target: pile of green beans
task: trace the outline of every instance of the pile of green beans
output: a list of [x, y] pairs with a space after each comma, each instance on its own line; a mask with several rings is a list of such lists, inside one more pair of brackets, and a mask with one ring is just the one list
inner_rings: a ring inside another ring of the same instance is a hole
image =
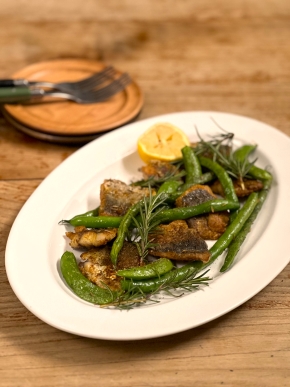
[[209, 265], [221, 255], [239, 233], [247, 220], [250, 216], [254, 210], [258, 202], [258, 193], [251, 193], [246, 202], [237, 215], [233, 221], [227, 228], [226, 230], [222, 235], [215, 243], [210, 250], [211, 256], [209, 261], [206, 265], [206, 267]]
[[272, 183], [272, 179], [264, 181], [264, 186], [262, 190], [258, 194], [258, 202], [251, 214], [244, 224], [241, 230], [229, 245], [228, 247], [227, 254], [222, 267], [221, 266], [220, 272], [224, 272], [230, 269], [233, 264], [234, 260], [238, 253], [243, 243], [251, 229], [252, 225], [257, 217], [266, 199]]
[[[155, 291], [168, 281], [180, 281], [189, 274], [195, 274], [205, 269], [226, 251], [227, 253], [220, 271], [225, 273], [233, 264], [234, 260], [252, 225], [263, 205], [270, 189], [273, 178], [269, 172], [253, 165], [249, 171], [249, 175], [258, 180], [263, 181], [263, 189], [258, 193], [252, 193], [241, 208], [231, 179], [223, 167], [211, 159], [201, 156], [196, 156], [192, 148], [187, 146], [182, 149], [184, 167], [186, 172], [184, 185], [174, 179], [164, 182], [159, 188], [157, 194], [166, 194], [166, 203], [171, 204], [186, 190], [195, 184], [202, 184], [217, 177], [223, 188], [225, 195], [225, 199], [215, 199], [195, 206], [163, 209], [155, 218], [156, 225], [182, 219], [184, 220], [199, 215], [208, 213], [228, 210], [232, 213], [231, 222], [226, 230], [210, 249], [210, 258], [208, 262], [204, 263], [200, 261], [191, 262], [178, 269], [174, 268], [171, 261], [165, 258], [161, 258], [153, 263], [140, 267], [116, 271], [117, 275], [123, 277], [121, 284], [123, 291], [128, 291], [136, 285], [141, 292], [150, 293]], [[118, 228], [117, 237], [113, 243], [110, 255], [113, 266], [117, 265], [118, 255], [122, 247], [129, 228], [133, 226], [133, 218], [138, 216], [144, 205], [144, 201], [149, 199], [144, 198], [129, 209], [123, 217], [98, 216], [98, 208], [76, 216], [68, 220], [62, 220], [60, 224], [69, 224], [73, 226], [84, 226], [90, 228]], [[87, 301], [101, 305], [112, 303], [117, 293], [96, 286], [84, 277], [77, 266], [76, 259], [72, 253], [66, 252], [61, 258], [61, 272], [66, 282], [79, 297]], [[253, 145], [245, 145], [236, 150], [233, 155], [238, 161], [243, 162], [257, 147]], [[203, 173], [202, 167], [208, 168], [208, 172]]]
[[[183, 220], [199, 215], [211, 212], [223, 211], [228, 210], [233, 210], [239, 208], [239, 204], [231, 202], [225, 199], [214, 199], [201, 204], [195, 206], [175, 208], [162, 210], [155, 218], [156, 225], [163, 223], [168, 223], [175, 220]], [[133, 205], [127, 213], [122, 219], [118, 230], [118, 234], [113, 244], [111, 252], [111, 259], [113, 264], [116, 265], [119, 253], [123, 245], [124, 240], [133, 218], [135, 216], [139, 213], [141, 207], [141, 203], [139, 201], [137, 204]]]
[[[272, 175], [267, 171], [263, 169], [257, 167], [253, 165], [250, 169], [248, 173], [254, 178], [263, 182], [263, 188], [258, 194], [258, 202], [253, 211], [245, 223], [240, 231], [236, 236], [231, 242], [228, 247], [226, 256], [223, 264], [219, 272], [225, 272], [231, 268], [238, 253], [242, 245], [245, 240], [251, 229], [252, 225], [257, 217], [265, 201], [272, 184]], [[236, 150], [234, 153], [234, 157], [241, 162], [248, 158], [249, 154], [253, 152], [256, 148], [256, 145], [244, 145]], [[231, 218], [232, 223], [239, 212], [235, 212]]]

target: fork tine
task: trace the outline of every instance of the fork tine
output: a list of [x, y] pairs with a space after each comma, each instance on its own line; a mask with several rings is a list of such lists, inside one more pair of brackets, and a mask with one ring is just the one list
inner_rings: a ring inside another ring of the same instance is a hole
[[74, 84], [80, 87], [86, 87], [91, 85], [93, 81], [94, 82], [97, 82], [98, 80], [102, 80], [111, 76], [115, 73], [115, 69], [111, 66], [107, 66], [103, 71], [96, 73], [95, 73], [91, 76], [75, 83]]
[[131, 81], [131, 80], [130, 76], [126, 73], [117, 79], [116, 79], [106, 86], [100, 89], [89, 91], [91, 92], [84, 93], [81, 95], [85, 98], [91, 99], [95, 99], [99, 100], [99, 98], [107, 98], [124, 89]]
[[121, 76], [113, 81], [107, 85], [99, 89], [93, 90], [91, 90], [84, 94], [92, 96], [97, 97], [97, 96], [106, 95], [107, 92], [111, 92], [111, 90], [116, 90], [122, 89], [128, 85], [131, 81], [131, 79], [129, 75], [127, 74], [122, 74]]
[[96, 73], [89, 77], [75, 82], [63, 82], [59, 84], [58, 85], [58, 86], [69, 89], [74, 90], [82, 90], [91, 89], [99, 85], [105, 81], [107, 79], [114, 75], [115, 71], [115, 69], [111, 66], [107, 66], [105, 69], [100, 72]]
[[[126, 73], [121, 75], [118, 79], [116, 79], [109, 84], [99, 89], [92, 91], [83, 92], [78, 89], [74, 91], [69, 92], [59, 91], [48, 91], [44, 89], [35, 88], [30, 90], [30, 95], [28, 96], [28, 100], [33, 99], [40, 99], [44, 97], [51, 97], [62, 98], [74, 101], [80, 103], [95, 103], [103, 101], [114, 95], [119, 92], [125, 89], [128, 84], [132, 81], [129, 75]], [[17, 99], [13, 101], [13, 102], [17, 102]], [[19, 98], [18, 101], [19, 104]]]

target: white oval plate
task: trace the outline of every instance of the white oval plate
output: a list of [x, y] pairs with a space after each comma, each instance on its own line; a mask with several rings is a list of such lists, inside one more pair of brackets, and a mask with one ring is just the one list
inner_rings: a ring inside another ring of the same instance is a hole
[[[64, 331], [87, 337], [111, 340], [128, 340], [145, 339], [163, 336], [183, 331], [208, 322], [234, 309], [255, 295], [275, 278], [289, 262], [289, 251], [288, 244], [290, 225], [290, 192], [289, 188], [290, 142], [288, 137], [271, 126], [252, 119], [231, 114], [212, 112], [180, 112], [156, 117], [133, 123], [102, 136], [83, 147], [67, 159], [45, 179], [26, 202], [16, 219], [10, 233], [6, 250], [6, 270], [11, 285], [18, 298], [31, 312], [48, 324]], [[204, 138], [211, 134], [216, 134], [220, 131], [212, 118], [224, 129], [235, 133], [235, 144], [254, 143], [258, 144], [258, 166], [264, 167], [269, 166], [274, 177], [274, 183], [266, 202], [232, 269], [223, 275], [218, 272], [222, 261], [215, 262], [209, 274], [214, 278], [208, 287], [177, 299], [167, 299], [156, 305], [144, 306], [128, 311], [103, 309], [83, 301], [74, 295], [63, 281], [59, 272], [59, 260], [64, 251], [70, 248], [64, 235], [66, 230], [65, 226], [58, 225], [59, 220], [68, 218], [96, 207], [99, 199], [99, 186], [105, 178], [116, 178], [127, 182], [139, 177], [137, 170], [142, 164], [136, 152], [136, 142], [141, 133], [156, 122], [169, 122], [181, 128], [193, 141], [197, 140], [195, 124]]]

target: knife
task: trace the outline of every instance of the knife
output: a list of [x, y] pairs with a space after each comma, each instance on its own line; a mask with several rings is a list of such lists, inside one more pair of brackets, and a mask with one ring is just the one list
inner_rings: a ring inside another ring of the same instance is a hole
[[25, 86], [29, 86], [30, 82], [28, 80], [24, 79], [3, 79], [1, 80], [0, 81], [0, 88], [12, 87]]

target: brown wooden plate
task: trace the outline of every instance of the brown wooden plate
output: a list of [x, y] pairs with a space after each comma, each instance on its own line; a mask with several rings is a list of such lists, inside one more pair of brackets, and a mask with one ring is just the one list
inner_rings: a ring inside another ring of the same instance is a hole
[[84, 144], [93, 140], [102, 135], [103, 133], [88, 135], [69, 136], [65, 136], [59, 135], [46, 133], [39, 130], [35, 130], [21, 123], [15, 119], [11, 116], [4, 109], [0, 109], [3, 115], [7, 122], [11, 124], [13, 127], [26, 134], [39, 140], [45, 141], [53, 143], [64, 144]]
[[[52, 101], [30, 104], [6, 104], [3, 108], [12, 118], [21, 124], [33, 130], [48, 134], [60, 136], [87, 136], [96, 134], [110, 130], [121, 126], [133, 120], [139, 113], [143, 105], [143, 95], [138, 85], [133, 81], [125, 89], [108, 100], [100, 103], [84, 104], [79, 104], [69, 101], [64, 100]], [[100, 71], [106, 66], [104, 63], [96, 61], [67, 59], [68, 60], [56, 60], [37, 63], [28, 66], [13, 75], [13, 78], [24, 78], [32, 81], [45, 80], [53, 82], [71, 81], [75, 81], [89, 76], [95, 72]], [[122, 72], [115, 70], [120, 74]]]

